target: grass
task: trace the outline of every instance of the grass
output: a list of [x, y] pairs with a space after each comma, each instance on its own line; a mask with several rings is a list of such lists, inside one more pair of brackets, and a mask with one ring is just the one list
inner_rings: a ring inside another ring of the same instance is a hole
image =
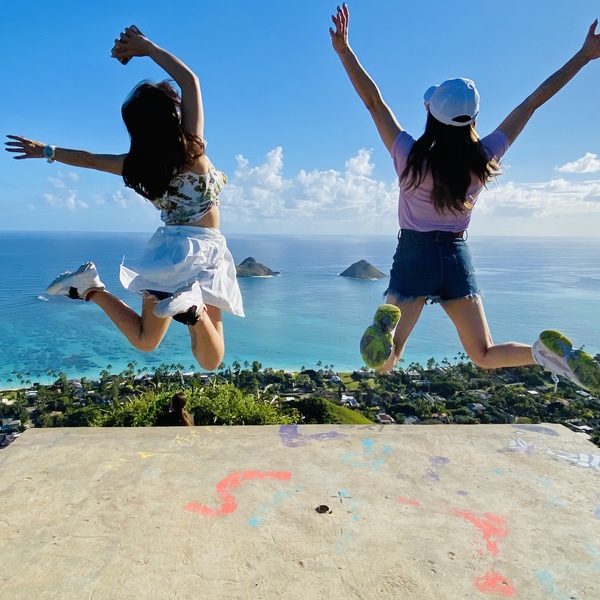
[[327, 403], [333, 415], [336, 416], [341, 424], [354, 424], [359, 425], [366, 424], [368, 425], [373, 423], [373, 422], [360, 413], [354, 410], [339, 406], [331, 402]]

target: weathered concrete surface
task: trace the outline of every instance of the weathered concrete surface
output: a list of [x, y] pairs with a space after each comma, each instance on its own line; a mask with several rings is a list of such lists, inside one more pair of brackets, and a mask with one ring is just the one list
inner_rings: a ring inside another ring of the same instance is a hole
[[512, 597], [527, 600], [600, 599], [600, 451], [588, 441], [560, 426], [504, 426], [332, 426], [217, 428], [84, 429], [30, 430], [0, 454], [0, 598], [5, 599], [266, 599], [471, 599]]

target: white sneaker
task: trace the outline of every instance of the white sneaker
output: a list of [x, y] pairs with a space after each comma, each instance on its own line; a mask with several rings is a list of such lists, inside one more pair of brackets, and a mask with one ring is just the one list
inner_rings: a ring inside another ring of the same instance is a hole
[[541, 333], [538, 339], [532, 347], [532, 354], [535, 361], [553, 373], [565, 377], [583, 389], [594, 392], [600, 389], [600, 364], [584, 351], [580, 349], [574, 349], [570, 340], [558, 331], [549, 330]]
[[199, 319], [202, 312], [205, 308], [200, 287], [197, 281], [176, 291], [174, 295], [160, 301], [154, 306], [153, 313], [160, 318], [174, 317], [177, 321], [187, 324], [195, 324]]
[[93, 261], [82, 264], [76, 272], [65, 272], [53, 280], [46, 290], [47, 295], [65, 295], [72, 299], [85, 299], [86, 293], [90, 290], [104, 290], [105, 286], [101, 281]]

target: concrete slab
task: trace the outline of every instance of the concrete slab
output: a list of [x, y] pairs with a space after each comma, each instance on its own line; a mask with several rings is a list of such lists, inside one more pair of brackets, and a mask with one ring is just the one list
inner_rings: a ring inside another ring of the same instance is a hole
[[290, 426], [278, 427], [30, 430], [0, 454], [0, 598], [23, 599], [280, 599], [462, 599], [503, 598], [577, 600], [600, 598], [600, 451], [589, 442], [562, 426]]

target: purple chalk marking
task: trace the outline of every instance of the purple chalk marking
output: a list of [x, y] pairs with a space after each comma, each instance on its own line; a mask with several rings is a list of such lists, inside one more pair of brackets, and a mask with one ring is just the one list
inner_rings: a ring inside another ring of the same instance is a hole
[[450, 461], [447, 457], [439, 456], [431, 456], [433, 457], [429, 457], [429, 461], [432, 466], [443, 466], [449, 463]]
[[427, 470], [426, 476], [427, 478], [433, 480], [431, 481], [435, 481], [439, 482], [440, 481], [440, 477], [438, 473], [436, 471], [430, 470], [428, 472]]
[[332, 439], [348, 437], [344, 434], [335, 431], [308, 435], [301, 434], [299, 431], [299, 427], [296, 423], [292, 425], [281, 425], [279, 429], [279, 435], [284, 445], [290, 447], [295, 447], [304, 446], [309, 441], [324, 441]]
[[461, 496], [467, 496], [469, 493], [466, 491], [462, 490], [458, 490], [456, 493]]

